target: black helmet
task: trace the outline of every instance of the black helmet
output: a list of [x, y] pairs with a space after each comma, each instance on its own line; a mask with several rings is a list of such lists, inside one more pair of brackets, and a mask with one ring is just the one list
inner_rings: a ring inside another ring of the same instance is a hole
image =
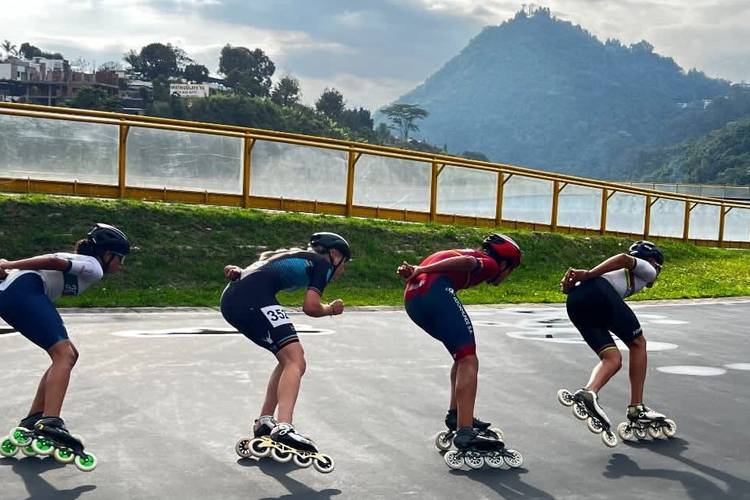
[[93, 229], [87, 235], [87, 240], [91, 242], [98, 254], [107, 251], [111, 251], [118, 254], [125, 255], [129, 254], [130, 248], [130, 244], [127, 237], [122, 231], [111, 225], [101, 223], [97, 223]]
[[644, 240], [640, 240], [629, 246], [628, 253], [631, 256], [643, 259], [654, 259], [660, 266], [663, 265], [664, 259], [662, 252], [654, 243]]
[[327, 250], [336, 249], [341, 252], [348, 262], [351, 258], [351, 250], [349, 244], [344, 238], [337, 234], [329, 232], [318, 232], [311, 236], [309, 245], [313, 248], [320, 247]]
[[521, 264], [522, 252], [517, 243], [509, 237], [498, 233], [494, 233], [485, 238], [482, 244], [482, 249], [499, 264], [501, 262], [505, 262], [512, 268], [516, 268]]

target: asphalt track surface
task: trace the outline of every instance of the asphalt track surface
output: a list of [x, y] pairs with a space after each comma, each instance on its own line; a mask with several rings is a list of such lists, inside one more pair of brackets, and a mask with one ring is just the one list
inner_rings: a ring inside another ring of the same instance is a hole
[[[475, 325], [481, 367], [477, 415], [504, 429], [507, 445], [522, 452], [526, 461], [521, 469], [449, 470], [433, 443], [447, 407], [450, 358], [441, 345], [413, 325], [402, 310], [355, 310], [335, 318], [313, 319], [294, 313], [309, 363], [295, 417], [298, 429], [316, 440], [322, 451], [336, 458], [336, 470], [327, 475], [270, 460], [238, 459], [233, 444], [246, 434], [261, 404], [267, 377], [275, 363], [270, 355], [231, 330], [214, 309], [64, 312], [64, 319], [81, 355], [63, 411], [69, 429], [84, 436], [88, 448], [98, 456], [101, 465], [92, 473], [80, 473], [73, 465], [61, 466], [51, 458], [0, 458], [0, 498], [202, 499], [309, 498], [320, 499], [423, 498], [427, 499], [534, 498], [666, 498], [725, 499], [750, 498], [750, 351], [747, 344], [749, 300], [635, 304], [650, 346], [645, 402], [678, 422], [677, 437], [668, 441], [651, 441], [608, 448], [555, 399], [559, 387], [575, 388], [584, 384], [596, 359], [571, 328], [561, 306], [480, 306], [467, 308]], [[26, 411], [39, 378], [47, 365], [46, 354], [18, 334], [0, 334], [0, 422], [8, 431]], [[601, 393], [601, 402], [615, 423], [623, 420], [628, 397], [627, 369], [622, 370]]]

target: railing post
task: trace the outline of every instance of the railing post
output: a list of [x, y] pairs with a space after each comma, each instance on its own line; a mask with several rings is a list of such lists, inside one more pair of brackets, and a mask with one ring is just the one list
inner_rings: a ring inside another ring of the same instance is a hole
[[245, 134], [243, 141], [243, 171], [242, 200], [242, 204], [244, 208], [248, 208], [250, 204], [252, 156], [252, 152], [256, 139], [249, 134]]
[[431, 166], [431, 174], [430, 197], [430, 215], [429, 219], [432, 223], [436, 222], [437, 206], [438, 179], [441, 169], [437, 161], [433, 160]]
[[683, 231], [683, 241], [686, 242], [689, 240], [690, 216], [693, 207], [691, 207], [692, 202], [686, 199], [685, 204], [684, 218]]
[[125, 198], [126, 192], [126, 175], [127, 153], [127, 138], [130, 126], [121, 122], [119, 126], [118, 155], [118, 180], [119, 196], [121, 199]]
[[504, 173], [501, 171], [497, 173], [496, 203], [495, 226], [500, 226], [502, 222], [503, 203], [504, 189], [505, 180], [504, 179]]
[[551, 231], [554, 232], [557, 230], [558, 223], [559, 201], [559, 196], [562, 190], [566, 187], [568, 183], [562, 183], [558, 179], [553, 182], [553, 197], [552, 201], [551, 226]]
[[599, 232], [602, 236], [606, 231], [607, 215], [607, 207], [609, 198], [608, 193], [608, 189], [603, 187], [602, 192], [601, 206], [600, 223], [600, 227]]
[[356, 163], [361, 155], [361, 153], [357, 153], [353, 150], [349, 150], [348, 155], [347, 182], [345, 216], [351, 216], [353, 209], [353, 197], [354, 187], [355, 167]]
[[644, 221], [644, 228], [643, 235], [644, 239], [648, 239], [650, 228], [650, 223], [651, 207], [653, 203], [651, 195], [647, 195], [646, 198], [645, 214]]
[[724, 236], [725, 226], [725, 217], [728, 212], [733, 208], [731, 207], [726, 207], [722, 204], [720, 207], [719, 236], [718, 234], [718, 246], [723, 247]]

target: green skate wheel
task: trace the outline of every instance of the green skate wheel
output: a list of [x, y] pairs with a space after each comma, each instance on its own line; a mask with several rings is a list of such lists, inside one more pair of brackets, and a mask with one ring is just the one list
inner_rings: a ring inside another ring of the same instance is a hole
[[314, 461], [313, 457], [308, 455], [304, 456], [294, 455], [293, 460], [296, 465], [302, 468], [306, 468], [312, 466]]
[[609, 430], [605, 431], [601, 433], [601, 438], [604, 444], [609, 447], [615, 447], [617, 444], [617, 437]]
[[277, 448], [273, 448], [271, 451], [271, 458], [280, 463], [287, 463], [292, 460], [294, 453], [292, 452], [286, 452], [281, 450]]
[[457, 450], [450, 450], [443, 457], [445, 462], [449, 468], [456, 470], [461, 469], [465, 462], [464, 459]]
[[623, 441], [631, 441], [633, 438], [633, 429], [629, 427], [628, 422], [622, 422], [618, 424], [617, 431], [618, 434]]
[[32, 447], [31, 445], [21, 448], [21, 451], [24, 456], [31, 457], [36, 457], [38, 454]]
[[437, 434], [435, 440], [435, 444], [438, 449], [442, 451], [446, 451], [450, 449], [453, 443], [452, 439], [448, 439], [448, 431], [442, 431]]
[[22, 427], [15, 427], [11, 432], [9, 437], [12, 443], [19, 447], [25, 447], [30, 445], [33, 439], [33, 435], [30, 430]]
[[89, 472], [94, 470], [98, 464], [96, 457], [92, 454], [88, 453], [84, 453], [83, 457], [75, 455], [74, 462], [76, 467], [83, 472]]
[[329, 455], [320, 453], [313, 463], [313, 466], [318, 472], [326, 474], [332, 472], [335, 467], [335, 463], [333, 459]]
[[521, 453], [515, 450], [511, 449], [506, 449], [505, 452], [504, 459], [508, 466], [512, 468], [518, 468], [522, 466], [524, 459]]
[[665, 425], [662, 429], [664, 435], [668, 438], [672, 438], [676, 434], [677, 428], [675, 421], [671, 419], [665, 419]]
[[49, 455], [53, 453], [54, 448], [54, 444], [50, 441], [42, 437], [33, 439], [31, 444], [31, 448], [39, 455]]
[[0, 445], [0, 454], [4, 457], [12, 457], [16, 455], [19, 451], [19, 447], [12, 443], [11, 439], [6, 437]]
[[60, 463], [68, 464], [74, 461], [75, 455], [71, 449], [65, 448], [55, 448], [52, 454], [53, 458]]

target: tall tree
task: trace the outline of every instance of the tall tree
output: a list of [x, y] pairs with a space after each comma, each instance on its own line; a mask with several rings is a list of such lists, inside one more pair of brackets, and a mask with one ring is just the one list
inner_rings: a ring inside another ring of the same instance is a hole
[[184, 67], [183, 76], [186, 80], [197, 83], [201, 83], [206, 81], [209, 76], [209, 70], [205, 66], [197, 64], [189, 64]]
[[158, 77], [164, 77], [166, 78], [179, 75], [178, 62], [177, 55], [174, 48], [170, 44], [165, 45], [160, 43], [151, 43], [141, 49], [139, 56], [141, 65], [141, 70], [143, 74], [147, 79], [152, 80]]
[[409, 133], [419, 131], [416, 121], [429, 116], [429, 112], [422, 108], [417, 104], [406, 104], [396, 103], [381, 109], [381, 112], [386, 115], [392, 124], [391, 128], [399, 132], [403, 141], [408, 143]]
[[29, 42], [23, 42], [17, 52], [26, 59], [30, 60], [34, 57], [41, 57], [42, 53], [41, 49], [28, 43]]
[[74, 98], [66, 102], [67, 106], [78, 108], [107, 111], [122, 111], [122, 106], [120, 99], [116, 96], [109, 96], [106, 91], [100, 88], [92, 87], [83, 87], [79, 89]]
[[275, 65], [261, 49], [257, 48], [251, 51], [245, 47], [233, 47], [228, 44], [221, 51], [219, 66], [219, 72], [225, 75], [227, 83], [234, 88], [236, 92], [248, 94], [252, 96], [268, 96], [270, 92], [272, 83], [271, 78], [275, 71]]
[[334, 88], [325, 88], [321, 95], [315, 104], [317, 110], [333, 120], [338, 120], [344, 110], [344, 98], [341, 92], [340, 92]]
[[301, 96], [299, 80], [290, 75], [286, 75], [279, 80], [274, 87], [271, 93], [271, 99], [276, 103], [283, 106], [286, 106], [298, 103]]

